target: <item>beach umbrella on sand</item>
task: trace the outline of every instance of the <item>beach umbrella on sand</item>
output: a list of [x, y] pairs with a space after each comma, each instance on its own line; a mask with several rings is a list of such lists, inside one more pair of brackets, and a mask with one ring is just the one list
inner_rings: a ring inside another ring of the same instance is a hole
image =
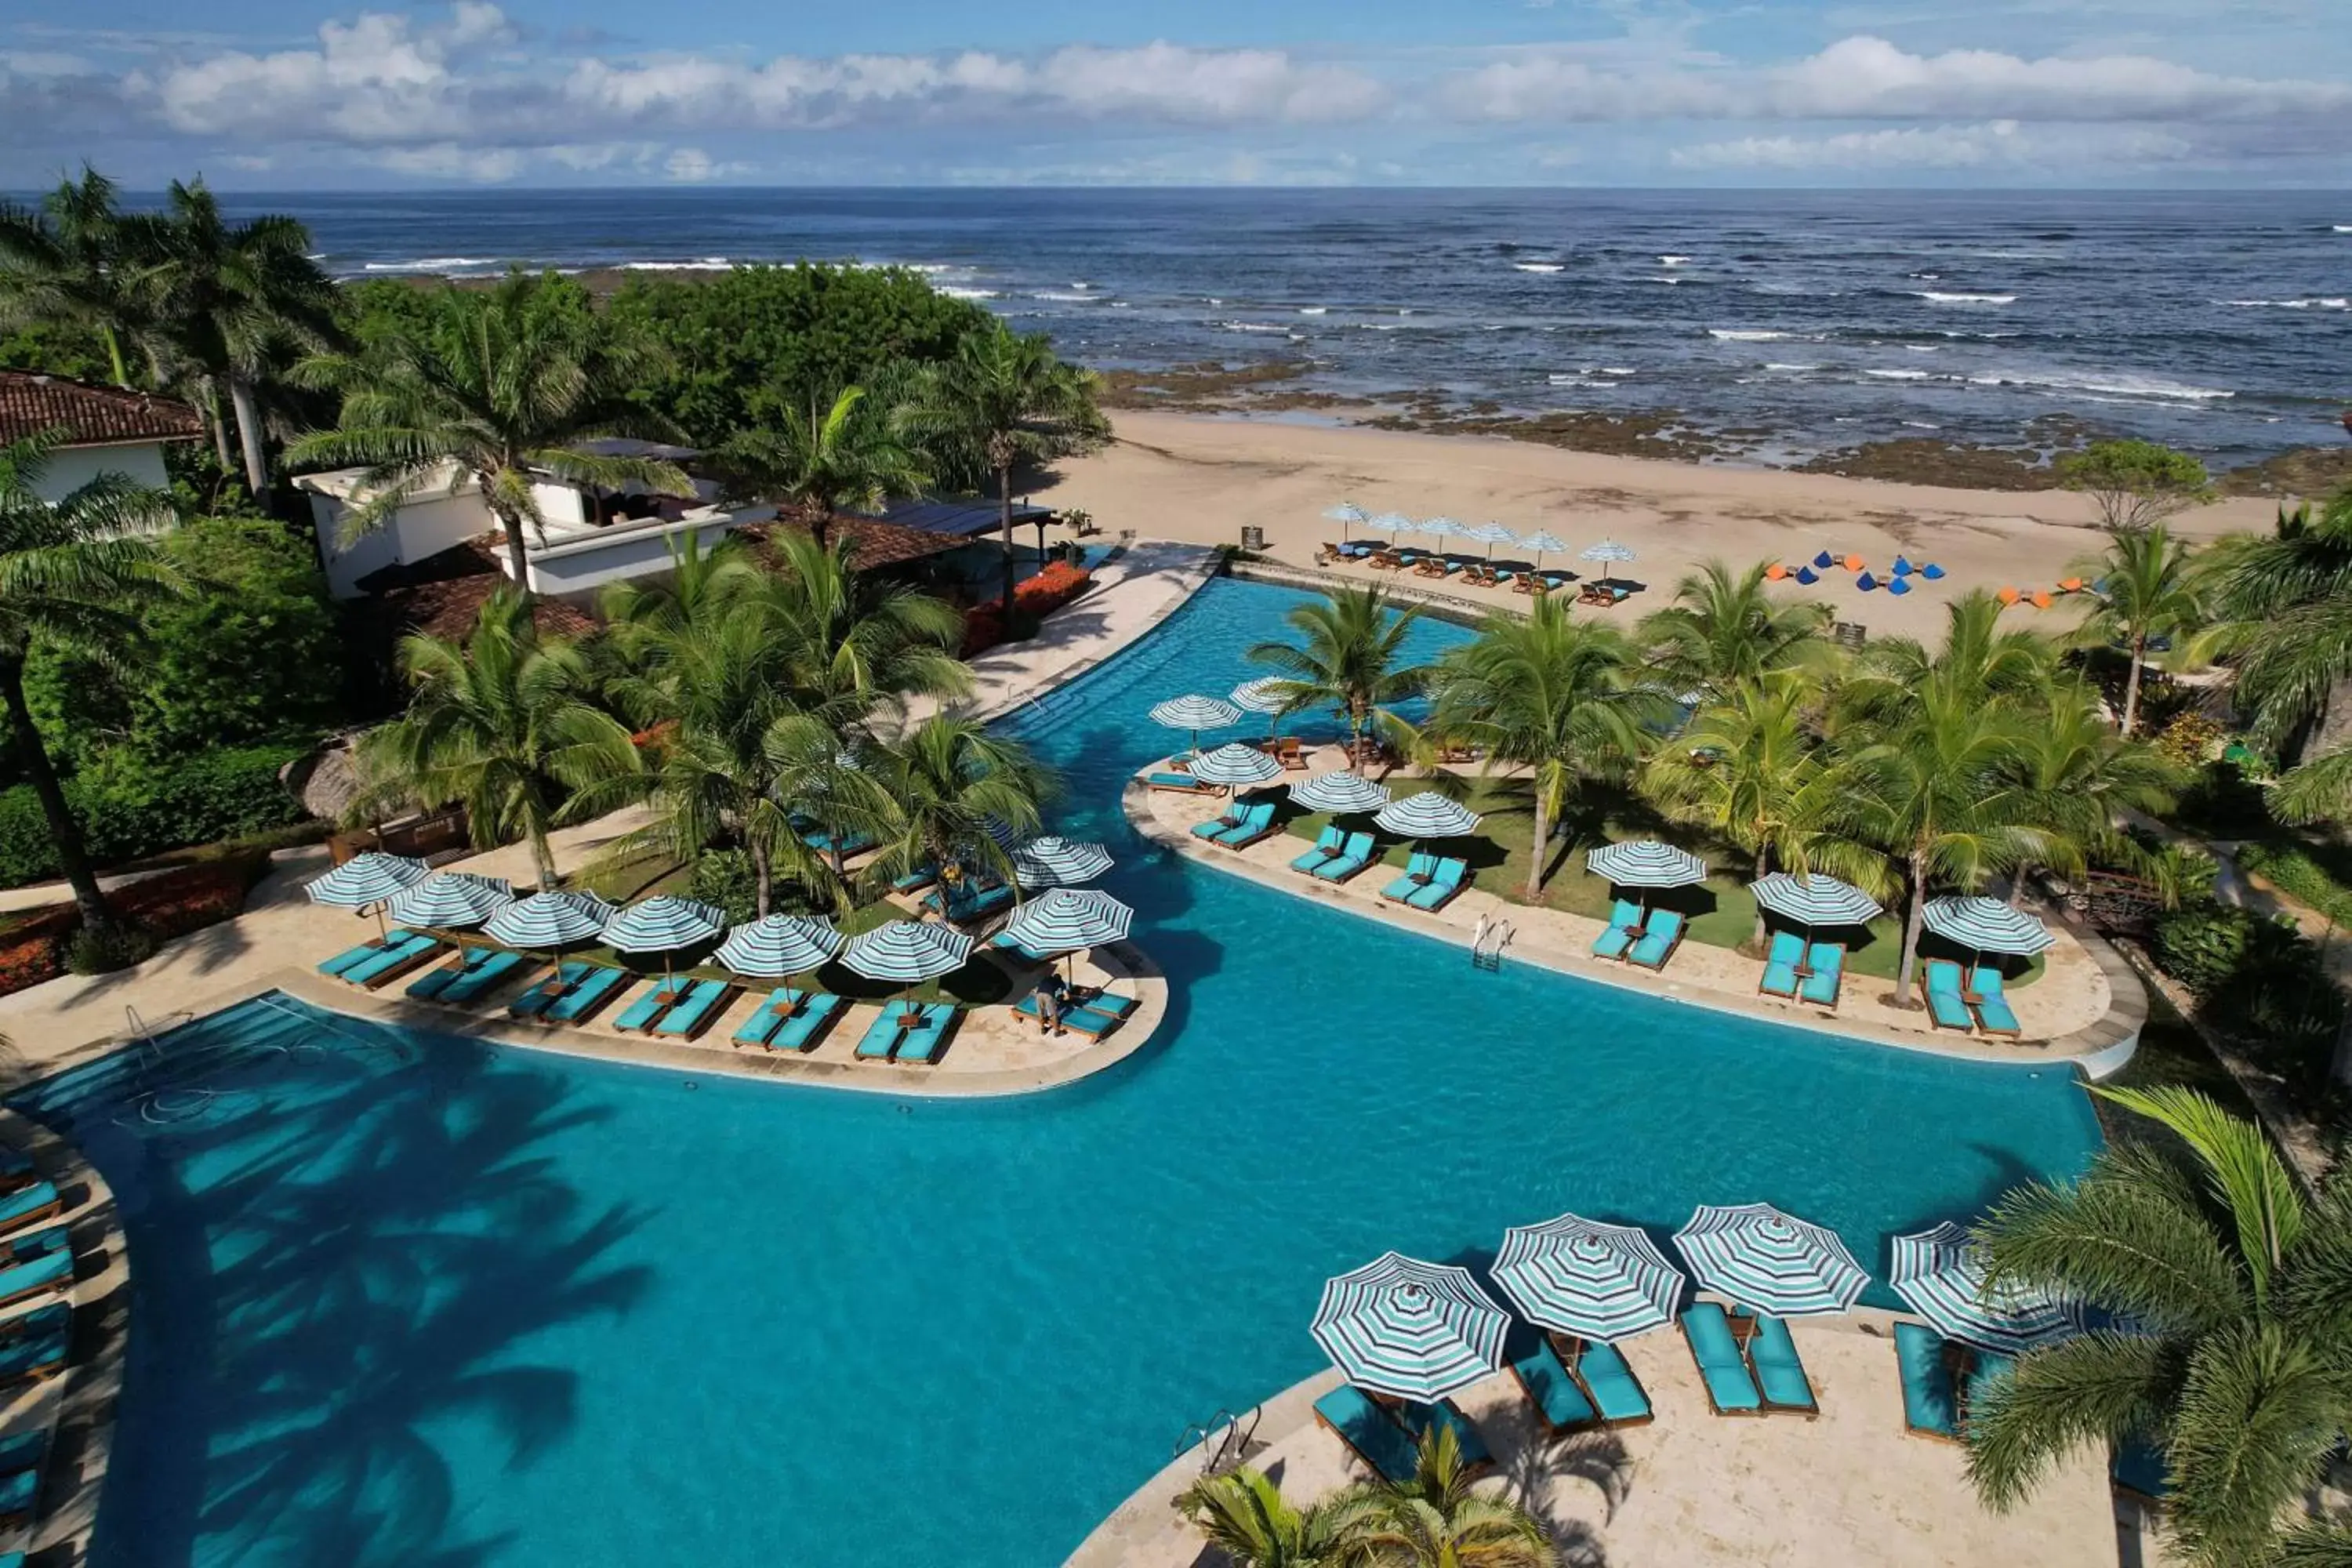
[[613, 906], [597, 896], [583, 892], [539, 892], [507, 905], [491, 915], [484, 926], [485, 933], [504, 945], [520, 949], [555, 949], [598, 936], [616, 912]]
[[1196, 757], [1192, 765], [1192, 775], [1203, 782], [1238, 787], [1265, 783], [1280, 775], [1283, 765], [1273, 756], [1259, 747], [1234, 742]]
[[1149, 710], [1149, 718], [1164, 727], [1187, 731], [1192, 735], [1192, 751], [1198, 752], [1200, 730], [1228, 727], [1239, 721], [1242, 711], [1230, 703], [1198, 694], [1186, 694], [1160, 702]]
[[1064, 954], [1126, 939], [1135, 910], [1119, 900], [1097, 890], [1055, 888], [1024, 903], [1007, 921], [1001, 934], [1036, 954]]
[[1342, 525], [1342, 537], [1344, 542], [1347, 539], [1349, 527], [1363, 524], [1368, 521], [1368, 514], [1352, 501], [1343, 501], [1328, 510], [1323, 515], [1326, 519], [1339, 521]]
[[1490, 1277], [1506, 1296], [1530, 1322], [1590, 1340], [1614, 1342], [1672, 1323], [1685, 1280], [1641, 1227], [1591, 1222], [1570, 1212], [1541, 1224], [1507, 1229]]
[[1709, 873], [1705, 861], [1688, 851], [1654, 840], [1635, 840], [1597, 847], [1587, 853], [1587, 869], [1616, 885], [1649, 889], [1667, 889], [1704, 883]]
[[1979, 957], [1987, 952], [2022, 957], [2043, 952], [2056, 941], [2042, 920], [1994, 899], [1979, 896], [1946, 896], [1929, 900], [1921, 913], [1926, 929], [1970, 950]]
[[1518, 542], [1522, 547], [1535, 552], [1535, 567], [1540, 570], [1543, 555], [1549, 552], [1565, 553], [1570, 546], [1549, 531], [1539, 531], [1534, 533], [1521, 536]]
[[1618, 563], [1631, 563], [1636, 559], [1635, 552], [1612, 539], [1605, 539], [1580, 552], [1581, 560], [1602, 564], [1601, 584], [1605, 585], [1610, 582], [1609, 564]]
[[1378, 514], [1365, 519], [1360, 525], [1370, 531], [1393, 534], [1399, 534], [1413, 531], [1417, 526], [1412, 520], [1400, 512], [1391, 511]]
[[814, 970], [841, 952], [845, 940], [828, 922], [810, 917], [773, 914], [734, 926], [713, 956], [734, 973], [752, 978], [778, 978]]
[[1984, 1256], [1965, 1227], [1948, 1220], [1926, 1231], [1892, 1237], [1889, 1282], [1899, 1296], [1944, 1336], [1998, 1354], [2017, 1355], [2073, 1334], [2077, 1327], [2063, 1305], [2043, 1292], [2013, 1286], [1988, 1292]]
[[728, 929], [724, 911], [709, 904], [669, 895], [658, 895], [625, 908], [606, 922], [601, 933], [604, 942], [616, 952], [634, 955], [656, 952], [663, 953], [665, 974], [669, 973], [669, 955], [677, 950], [715, 938]]
[[1906, 595], [1912, 591], [1909, 576], [1896, 576], [1886, 584], [1887, 591], [1892, 595], [1898, 596]]
[[1510, 530], [1496, 522], [1491, 521], [1458, 529], [1459, 537], [1484, 543], [1486, 547], [1486, 559], [1491, 561], [1495, 546], [1498, 544], [1510, 544], [1518, 542], [1517, 536]]
[[1763, 1204], [1726, 1206], [1701, 1205], [1673, 1238], [1701, 1288], [1719, 1292], [1739, 1304], [1775, 1317], [1838, 1313], [1850, 1310], [1867, 1284], [1868, 1276], [1834, 1232]]
[[1327, 1281], [1310, 1331], [1348, 1380], [1370, 1393], [1419, 1401], [1433, 1401], [1499, 1370], [1508, 1317], [1464, 1268], [1410, 1258], [1391, 1251], [1359, 1268]]
[[424, 861], [378, 851], [368, 850], [306, 883], [305, 890], [315, 904], [362, 910], [375, 905], [381, 936], [383, 932], [383, 905], [397, 894], [423, 880], [430, 872]]
[[389, 917], [404, 924], [457, 930], [479, 925], [516, 897], [508, 879], [464, 872], [443, 872], [427, 878], [397, 894], [389, 903]]
[[1759, 906], [1806, 927], [1827, 925], [1864, 925], [1883, 912], [1881, 905], [1861, 890], [1835, 878], [1819, 872], [1804, 876], [1775, 871], [1749, 886]]
[[1424, 838], [1458, 837], [1475, 831], [1481, 817], [1454, 802], [1432, 792], [1423, 792], [1382, 807], [1373, 819], [1380, 827], [1402, 837]]
[[1243, 710], [1269, 716], [1268, 739], [1272, 740], [1278, 727], [1279, 718], [1288, 705], [1291, 695], [1297, 689], [1297, 682], [1286, 677], [1268, 676], [1244, 682], [1228, 693], [1231, 703]]
[[[864, 978], [904, 984], [910, 998], [913, 986], [959, 969], [970, 959], [975, 939], [943, 924], [898, 919], [853, 937], [840, 957], [842, 963]], [[910, 999], [904, 1005], [912, 1012]]]
[[1293, 802], [1308, 809], [1340, 816], [1377, 810], [1388, 805], [1391, 797], [1389, 788], [1351, 772], [1342, 771], [1321, 774], [1293, 784], [1288, 792]]
[[1811, 563], [1816, 569], [1828, 570], [1834, 566], [1839, 559], [1828, 550], [1823, 550], [1815, 556]]
[[1909, 575], [1916, 569], [1905, 555], [1898, 554], [1894, 561], [1892, 568], [1893, 575], [1899, 578]]
[[1107, 873], [1116, 862], [1106, 846], [1099, 843], [1073, 841], [1060, 836], [1047, 835], [1034, 838], [1012, 850], [1012, 858], [1016, 882], [1024, 889], [1060, 887], [1089, 881]]
[[1814, 584], [1820, 581], [1819, 574], [1810, 565], [1801, 566], [1795, 575], [1795, 579], [1798, 583], [1808, 585]]

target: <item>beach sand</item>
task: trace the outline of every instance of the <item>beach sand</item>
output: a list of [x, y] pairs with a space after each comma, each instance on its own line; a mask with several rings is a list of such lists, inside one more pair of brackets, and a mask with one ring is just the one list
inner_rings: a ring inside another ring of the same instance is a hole
[[[1971, 490], [1583, 453], [1502, 438], [1433, 436], [1285, 422], [1123, 411], [1116, 416], [1117, 439], [1103, 451], [1063, 464], [1056, 481], [1032, 499], [1061, 509], [1084, 508], [1104, 530], [1211, 544], [1238, 544], [1244, 525], [1264, 529], [1266, 554], [1290, 564], [1311, 565], [1318, 544], [1341, 535], [1321, 514], [1344, 499], [1372, 511], [1448, 516], [1467, 524], [1495, 520], [1519, 532], [1546, 529], [1579, 551], [1607, 536], [1633, 548], [1638, 559], [1612, 574], [1649, 585], [1628, 607], [1641, 612], [1664, 604], [1677, 578], [1712, 556], [1743, 566], [1759, 560], [1810, 561], [1820, 550], [1858, 554], [1883, 577], [1897, 553], [1942, 565], [1948, 575], [1905, 597], [1857, 591], [1853, 575], [1839, 570], [1811, 589], [1787, 584], [1785, 593], [1815, 595], [1874, 635], [1936, 635], [1949, 600], [1969, 588], [2050, 588], [2102, 544], [2092, 498], [2066, 492]], [[2237, 498], [2193, 509], [2174, 521], [2177, 532], [2200, 539], [2271, 525], [2274, 502]], [[2014, 610], [2018, 623], [2062, 626], [2072, 619], [2063, 597], [2053, 611]], [[1507, 593], [1456, 584], [1446, 591], [1508, 605], [1524, 603]], [[1370, 582], [1385, 576], [1356, 568], [1350, 574]]]

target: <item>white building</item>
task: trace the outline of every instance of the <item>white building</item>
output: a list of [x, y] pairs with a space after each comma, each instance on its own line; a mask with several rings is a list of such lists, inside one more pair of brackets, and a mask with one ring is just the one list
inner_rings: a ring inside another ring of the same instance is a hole
[[47, 433], [62, 437], [63, 445], [52, 452], [35, 491], [52, 503], [106, 472], [122, 475], [142, 485], [161, 489], [169, 482], [163, 454], [166, 443], [201, 438], [205, 431], [197, 412], [183, 403], [146, 394], [30, 373], [0, 370], [0, 446]]
[[[741, 524], [772, 520], [772, 506], [730, 509], [719, 505], [716, 481], [697, 478], [694, 500], [656, 495], [634, 486], [614, 489], [581, 486], [547, 474], [532, 483], [541, 526], [526, 525], [526, 557], [531, 591], [547, 595], [583, 595], [608, 583], [665, 572], [682, 536], [692, 532], [706, 548]], [[310, 495], [312, 517], [330, 591], [339, 598], [362, 595], [362, 580], [386, 567], [415, 564], [467, 541], [491, 534], [500, 571], [509, 571], [503, 532], [475, 484], [452, 474], [413, 493], [377, 527], [355, 535], [347, 524], [350, 511], [366, 499], [362, 468], [300, 476], [294, 482]], [[688, 448], [615, 438], [583, 444], [583, 450], [607, 455], [656, 458], [687, 466], [698, 454]]]

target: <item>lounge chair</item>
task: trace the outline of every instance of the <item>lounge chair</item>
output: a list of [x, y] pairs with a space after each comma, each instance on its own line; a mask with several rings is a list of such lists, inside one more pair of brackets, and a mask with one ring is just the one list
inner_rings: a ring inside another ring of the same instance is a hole
[[1979, 1395], [2014, 1377], [2017, 1364], [2014, 1357], [1971, 1348], [1967, 1371], [1958, 1383], [1958, 1402], [1962, 1427], [1966, 1427], [1971, 1408]]
[[[1139, 1004], [1138, 999], [1104, 994], [1087, 1002], [1066, 1005], [1060, 1015], [1060, 1021], [1065, 1027], [1091, 1038], [1098, 1038], [1108, 1033], [1131, 1014]], [[1033, 992], [1016, 1003], [1013, 1010], [1020, 1016], [1034, 1020], [1039, 1016], [1035, 995]]]
[[1000, 952], [1008, 952], [1024, 963], [1044, 964], [1060, 956], [1059, 950], [1043, 951], [1033, 949], [1007, 931], [1001, 931], [989, 940], [987, 945]]
[[1764, 1407], [1769, 1411], [1792, 1411], [1816, 1417], [1819, 1414], [1818, 1402], [1788, 1326], [1782, 1319], [1769, 1315], [1749, 1313], [1741, 1308], [1734, 1315], [1752, 1321], [1756, 1327], [1746, 1347], [1748, 1363], [1761, 1393]]
[[1919, 1324], [1897, 1322], [1893, 1331], [1900, 1376], [1906, 1430], [1913, 1435], [1953, 1442], [1961, 1441], [1957, 1389], [1944, 1352], [1944, 1342], [1932, 1331]]
[[1015, 900], [1014, 889], [1008, 884], [998, 882], [981, 883], [975, 879], [966, 879], [952, 893], [943, 885], [927, 893], [921, 902], [923, 908], [952, 922], [964, 923], [981, 920]]
[[618, 992], [629, 976], [620, 969], [601, 965], [583, 965], [589, 972], [544, 1009], [542, 1016], [548, 1021], [569, 1024], [584, 1023]]
[[1587, 1393], [1605, 1426], [1617, 1426], [1646, 1424], [1654, 1418], [1654, 1412], [1643, 1387], [1620, 1351], [1606, 1342], [1569, 1340], [1565, 1336], [1552, 1335], [1549, 1342]]
[[1810, 973], [1805, 975], [1800, 994], [1801, 999], [1806, 1003], [1835, 1009], [1842, 991], [1843, 965], [1846, 951], [1842, 943], [1813, 942], [1807, 949], [1807, 963]]
[[33, 1311], [6, 1325], [8, 1332], [0, 1338], [0, 1385], [46, 1379], [62, 1369], [68, 1346], [72, 1309], [65, 1303], [56, 1303]]
[[893, 891], [910, 896], [930, 886], [938, 879], [938, 867], [927, 862], [891, 880]]
[[1979, 1028], [1985, 1034], [2016, 1037], [2021, 1034], [2021, 1027], [2006, 999], [2002, 977], [1998, 970], [1989, 965], [1979, 964], [1971, 969], [1969, 979], [1969, 992], [1962, 996], [1973, 1013]]
[[1556, 1435], [1583, 1431], [1599, 1425], [1601, 1418], [1590, 1397], [1559, 1359], [1549, 1341], [1539, 1334], [1534, 1337], [1533, 1347], [1509, 1360], [1509, 1368], [1529, 1403], [1550, 1432]]
[[1379, 897], [1384, 900], [1404, 903], [1432, 882], [1438, 858], [1433, 854], [1417, 851], [1410, 855], [1406, 869], [1381, 889]]
[[518, 1019], [534, 1018], [542, 1015], [598, 967], [577, 959], [560, 962], [553, 973], [539, 981], [512, 1000], [509, 1005], [509, 1015]]
[[898, 1040], [893, 1060], [927, 1065], [934, 1064], [944, 1052], [948, 1041], [961, 1017], [961, 1011], [950, 1004], [942, 1002], [931, 1004], [923, 1008], [919, 1021], [905, 1030]]
[[871, 834], [856, 829], [845, 835], [836, 835], [825, 829], [812, 829], [802, 832], [800, 836], [804, 844], [821, 854], [836, 855], [844, 858], [865, 852], [875, 847], [878, 840]]
[[1722, 1308], [1711, 1302], [1698, 1302], [1687, 1309], [1680, 1320], [1681, 1330], [1700, 1373], [1711, 1408], [1717, 1415], [1760, 1415], [1765, 1405]]
[[61, 1294], [72, 1286], [74, 1260], [68, 1230], [60, 1225], [14, 1242], [11, 1260], [0, 1267], [0, 1307], [6, 1307], [41, 1294]]
[[1340, 855], [1346, 839], [1345, 832], [1335, 825], [1327, 825], [1320, 832], [1312, 847], [1296, 858], [1290, 863], [1291, 868], [1297, 871], [1311, 873], [1321, 864]]
[[896, 1049], [909, 1010], [896, 999], [884, 1004], [878, 1016], [869, 1026], [855, 1050], [855, 1056], [859, 1059], [877, 1060], [887, 1059]]
[[1239, 826], [1214, 840], [1227, 849], [1240, 850], [1272, 836], [1276, 830], [1275, 824], [1276, 805], [1272, 801], [1256, 803], [1249, 807]]
[[786, 987], [772, 991], [754, 1012], [730, 1035], [730, 1043], [738, 1047], [751, 1045], [766, 1047], [771, 1037], [785, 1020], [796, 1014], [806, 999], [806, 994]]
[[819, 992], [810, 995], [804, 1006], [793, 1014], [765, 1044], [771, 1049], [805, 1052], [813, 1048], [846, 1008], [844, 999], [838, 994]]
[[350, 970], [383, 953], [392, 948], [413, 941], [420, 934], [403, 928], [391, 928], [381, 941], [370, 940], [319, 963], [317, 973], [332, 977], [341, 977]]
[[614, 1026], [621, 1032], [650, 1032], [665, 1013], [686, 996], [696, 983], [689, 976], [669, 975], [649, 985], [615, 1021]]
[[1271, 746], [1272, 753], [1286, 771], [1307, 771], [1308, 766], [1301, 742], [1296, 736], [1283, 736], [1273, 742]]
[[1374, 852], [1374, 839], [1370, 833], [1359, 832], [1349, 835], [1341, 854], [1318, 866], [1312, 874], [1318, 879], [1335, 882], [1344, 882], [1360, 873], [1372, 862]]
[[1925, 961], [1918, 982], [1934, 1026], [1967, 1034], [1971, 1032], [1976, 1019], [1963, 998], [1964, 986], [1958, 964], [1948, 960], [1931, 959]]
[[1685, 923], [1681, 914], [1671, 910], [1654, 909], [1649, 912], [1643, 933], [1626, 955], [1627, 963], [1655, 971], [1662, 971], [1678, 946], [1685, 933]]
[[0, 1197], [0, 1233], [13, 1232], [54, 1217], [62, 1207], [60, 1195], [52, 1183], [42, 1180]]
[[38, 1496], [41, 1466], [49, 1439], [47, 1428], [30, 1431], [0, 1440], [0, 1528], [15, 1528], [29, 1522]]
[[651, 1031], [666, 1037], [693, 1039], [719, 1016], [734, 994], [736, 988], [727, 982], [714, 979], [698, 982], [672, 1005]]
[[2112, 1487], [2147, 1505], [2160, 1507], [2169, 1499], [2168, 1467], [2163, 1452], [2147, 1439], [2134, 1438], [2118, 1447], [2112, 1456], [2110, 1470]]
[[423, 933], [411, 933], [405, 941], [383, 946], [376, 953], [344, 970], [336, 977], [371, 990], [378, 989], [429, 963], [446, 949], [440, 939]]
[[1800, 982], [1797, 971], [1803, 962], [1806, 950], [1805, 940], [1792, 931], [1777, 931], [1773, 933], [1766, 963], [1758, 984], [1758, 994], [1794, 1000], [1798, 994]]
[[1449, 1399], [1435, 1402], [1399, 1401], [1392, 1409], [1396, 1421], [1415, 1442], [1441, 1428], [1450, 1428], [1454, 1434], [1466, 1473], [1474, 1475], [1493, 1468], [1494, 1456], [1471, 1423]]
[[1213, 795], [1217, 793], [1219, 787], [1187, 773], [1155, 771], [1147, 775], [1146, 782], [1150, 789], [1192, 795]]
[[1359, 1389], [1344, 1384], [1316, 1401], [1314, 1407], [1317, 1422], [1331, 1431], [1358, 1460], [1381, 1478], [1396, 1483], [1412, 1479], [1418, 1470], [1418, 1453], [1411, 1438], [1389, 1414]]
[[23, 1151], [0, 1143], [0, 1192], [12, 1191], [18, 1187], [29, 1184], [38, 1177], [32, 1159]]
[[1431, 913], [1442, 909], [1462, 890], [1467, 869], [1466, 861], [1454, 858], [1442, 858], [1437, 861], [1434, 874], [1427, 884], [1413, 892], [1405, 901], [1413, 908]]
[[1214, 842], [1226, 833], [1240, 827], [1246, 817], [1249, 807], [1237, 797], [1228, 803], [1226, 809], [1219, 816], [1192, 825], [1190, 830], [1192, 837]]
[[438, 1001], [459, 1000], [478, 993], [479, 984], [467, 987], [461, 994], [453, 997], [450, 993], [462, 983], [474, 980], [483, 969], [494, 966], [497, 973], [502, 974], [521, 960], [521, 955], [508, 950], [485, 946], [462, 947], [457, 962], [434, 968], [410, 982], [404, 994], [412, 999]]
[[1591, 950], [1594, 956], [1608, 959], [1622, 959], [1633, 945], [1643, 923], [1643, 913], [1641, 908], [1632, 901], [1620, 899], [1615, 901], [1609, 926], [1594, 941]]

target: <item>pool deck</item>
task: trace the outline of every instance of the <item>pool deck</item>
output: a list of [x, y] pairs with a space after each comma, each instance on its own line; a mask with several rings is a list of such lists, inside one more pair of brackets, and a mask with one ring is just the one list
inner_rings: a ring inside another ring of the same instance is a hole
[[[1596, 920], [1507, 900], [1471, 888], [1434, 914], [1406, 909], [1380, 899], [1395, 868], [1373, 866], [1344, 884], [1318, 880], [1289, 868], [1308, 843], [1283, 831], [1237, 852], [1194, 837], [1191, 827], [1223, 814], [1227, 797], [1151, 789], [1143, 775], [1169, 766], [1165, 759], [1139, 772], [1123, 793], [1123, 806], [1137, 830], [1173, 851], [1286, 893], [1468, 947], [1480, 931], [1500, 922], [1512, 929], [1502, 957], [1651, 994], [1885, 1045], [1962, 1058], [2032, 1065], [2077, 1062], [2094, 1078], [2107, 1076], [2130, 1058], [2146, 1010], [2146, 995], [2136, 975], [2105, 942], [2053, 921], [2057, 939], [2035, 984], [2008, 994], [2023, 1032], [2016, 1041], [1935, 1030], [1923, 1008], [1897, 1008], [1887, 1000], [1891, 982], [1858, 974], [1849, 976], [1836, 1011], [1761, 996], [1754, 989], [1762, 963], [1727, 949], [1685, 941], [1660, 973], [1592, 956], [1590, 948], [1605, 926]], [[1310, 749], [1304, 777], [1345, 766], [1337, 746]]]
[[[1961, 1446], [1906, 1434], [1895, 1358], [1880, 1312], [1790, 1322], [1821, 1407], [1817, 1420], [1786, 1413], [1742, 1419], [1713, 1415], [1680, 1333], [1666, 1328], [1620, 1344], [1656, 1410], [1654, 1424], [1557, 1438], [1547, 1436], [1507, 1371], [1483, 1379], [1454, 1397], [1497, 1458], [1496, 1476], [1477, 1485], [1514, 1495], [1550, 1528], [1564, 1563], [1607, 1563], [1612, 1568], [1752, 1568], [1760, 1564], [1873, 1564], [1874, 1568], [1971, 1568], [1989, 1563], [2032, 1563], [2037, 1568], [2116, 1568], [2121, 1527], [2102, 1458], [2082, 1451], [2056, 1468], [2026, 1503], [2004, 1515], [1982, 1508], [1968, 1484]], [[1200, 1472], [1199, 1450], [1180, 1456], [1109, 1515], [1067, 1560], [1069, 1568], [1190, 1568], [1213, 1559], [1171, 1503]], [[1277, 1479], [1286, 1499], [1301, 1505], [1368, 1476], [1334, 1435], [1313, 1420], [1312, 1402], [1341, 1381], [1328, 1369], [1265, 1402], [1246, 1463]]]

